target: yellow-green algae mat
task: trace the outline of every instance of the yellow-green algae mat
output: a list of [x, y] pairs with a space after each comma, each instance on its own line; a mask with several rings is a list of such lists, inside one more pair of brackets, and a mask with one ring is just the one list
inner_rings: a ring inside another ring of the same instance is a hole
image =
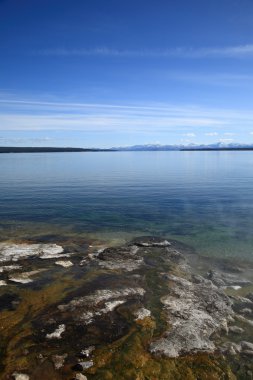
[[[144, 261], [134, 269], [128, 271], [124, 264], [115, 268], [108, 265], [98, 265], [96, 258], [97, 248], [93, 243], [93, 247], [87, 249], [79, 248], [71, 258], [73, 265], [69, 268], [63, 268], [55, 265], [55, 260], [43, 261], [36, 260], [22, 261], [23, 269], [46, 269], [33, 279], [32, 284], [9, 284], [0, 288], [0, 299], [8, 301], [1, 303], [0, 323], [1, 379], [13, 379], [13, 373], [27, 374], [31, 380], [45, 380], [74, 379], [77, 372], [73, 370], [73, 366], [83, 359], [78, 356], [82, 348], [94, 345], [95, 349], [91, 354], [92, 366], [83, 372], [88, 379], [101, 380], [121, 379], [138, 380], [191, 380], [250, 379], [253, 367], [248, 359], [243, 364], [240, 355], [226, 357], [217, 351], [213, 353], [199, 353], [172, 358], [167, 358], [162, 355], [154, 355], [150, 353], [150, 343], [170, 329], [170, 322], [167, 318], [160, 298], [168, 293], [168, 288], [172, 286], [171, 281], [165, 281], [160, 273], [172, 273], [183, 277], [184, 273], [178, 265], [163, 258], [158, 247], [142, 248]], [[62, 335], [61, 339], [45, 339], [48, 329], [59, 317], [59, 305], [63, 305], [91, 293], [95, 289], [99, 289], [132, 286], [135, 284], [141, 285], [146, 291], [144, 301], [137, 297], [129, 298], [110, 313], [98, 317], [86, 326], [75, 325], [75, 319], [71, 311], [64, 314], [64, 323], [71, 332], [66, 338]], [[134, 317], [136, 310], [143, 305], [150, 310], [151, 314], [139, 320]], [[62, 366], [57, 370], [52, 359], [56, 355], [67, 355]]]

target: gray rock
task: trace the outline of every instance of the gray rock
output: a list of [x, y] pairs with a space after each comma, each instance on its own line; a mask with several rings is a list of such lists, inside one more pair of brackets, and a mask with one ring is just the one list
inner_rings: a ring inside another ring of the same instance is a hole
[[75, 376], [75, 380], [88, 380], [86, 376], [85, 375], [81, 373], [77, 373]]
[[91, 353], [95, 350], [95, 347], [94, 346], [90, 346], [80, 352], [80, 355], [87, 357], [87, 358], [90, 357]]
[[253, 320], [250, 320], [241, 315], [236, 315], [236, 319], [240, 321], [249, 325], [249, 326], [253, 326]]
[[235, 275], [227, 273], [210, 270], [207, 274], [207, 278], [211, 280], [216, 286], [221, 287], [234, 287], [235, 289], [239, 289], [238, 287], [250, 285], [252, 283], [251, 282], [245, 279], [240, 278]]
[[135, 315], [135, 319], [136, 321], [145, 319], [146, 318], [151, 316], [151, 311], [145, 308], [141, 308], [137, 310], [136, 310], [134, 314]]
[[61, 246], [54, 244], [20, 244], [0, 243], [0, 262], [11, 262], [11, 261], [15, 262], [22, 259], [26, 259], [32, 257], [38, 257], [42, 259], [47, 259], [65, 257], [67, 257], [71, 254], [62, 254], [63, 250]]
[[78, 380], [88, 380], [86, 376], [80, 373], [78, 373], [75, 375], [75, 379]]
[[246, 297], [247, 298], [251, 300], [253, 303], [253, 292], [249, 293], [248, 293]]
[[139, 248], [135, 245], [131, 245], [133, 246], [128, 246], [117, 248], [116, 247], [108, 248], [98, 251], [96, 256], [93, 256], [93, 260], [97, 260], [98, 264], [102, 267], [107, 269], [116, 270], [120, 269], [126, 271], [132, 271], [138, 269], [143, 263], [143, 258], [138, 255]]
[[142, 247], [167, 247], [171, 246], [171, 243], [169, 241], [165, 240], [161, 241], [149, 241], [143, 242], [145, 241], [141, 242], [141, 241], [135, 244]]
[[16, 372], [15, 372], [11, 375], [13, 376], [15, 380], [29, 380], [30, 378], [28, 375]]
[[23, 284], [27, 284], [33, 282], [33, 279], [30, 278], [44, 271], [46, 270], [44, 269], [40, 269], [42, 270], [37, 270], [26, 272], [21, 273], [17, 274], [14, 276], [10, 276], [9, 279], [10, 281]]
[[72, 370], [79, 372], [80, 372], [92, 367], [94, 364], [92, 360], [88, 361], [80, 361], [72, 367]]
[[48, 333], [46, 336], [47, 339], [60, 339], [62, 335], [65, 331], [66, 330], [66, 326], [64, 324], [60, 324], [62, 325], [59, 325], [57, 329], [51, 333]]
[[96, 317], [99, 317], [111, 312], [118, 306], [126, 302], [127, 298], [135, 299], [144, 296], [145, 292], [144, 288], [135, 287], [137, 288], [121, 288], [113, 290], [107, 289], [102, 289], [95, 292], [89, 295], [82, 297], [74, 299], [67, 304], [58, 306], [58, 309], [63, 312], [68, 311], [74, 315], [74, 319], [83, 323], [88, 324], [92, 323]]
[[161, 299], [167, 314], [168, 321], [170, 328], [165, 336], [153, 342], [149, 348], [152, 353], [165, 355], [169, 357], [177, 357], [183, 354], [199, 352], [213, 352], [215, 349], [215, 345], [211, 338], [214, 333], [220, 331], [222, 328], [227, 329], [227, 318], [233, 314], [229, 298], [221, 291], [215, 287], [211, 287], [204, 283], [196, 284], [183, 278], [172, 275], [166, 275], [173, 282], [171, 294]]
[[237, 326], [230, 326], [229, 328], [229, 332], [231, 332], [237, 334], [242, 334], [244, 331], [244, 329]]
[[66, 359], [68, 355], [66, 354], [62, 355], [53, 355], [52, 358], [53, 363], [56, 370], [57, 370], [63, 367], [65, 360]]
[[248, 308], [245, 308], [239, 311], [240, 313], [246, 315], [244, 314], [248, 315], [252, 314], [252, 310]]
[[243, 349], [242, 354], [246, 355], [250, 357], [253, 357], [253, 350], [244, 350]]
[[84, 370], [92, 367], [94, 364], [92, 360], [88, 361], [81, 361], [78, 363], [83, 369]]
[[242, 350], [249, 350], [253, 351], [253, 343], [245, 341], [243, 341], [239, 344], [241, 344]]
[[220, 349], [221, 351], [222, 352], [226, 354], [235, 355], [239, 354], [241, 351], [241, 346], [235, 343], [231, 342], [225, 342]]

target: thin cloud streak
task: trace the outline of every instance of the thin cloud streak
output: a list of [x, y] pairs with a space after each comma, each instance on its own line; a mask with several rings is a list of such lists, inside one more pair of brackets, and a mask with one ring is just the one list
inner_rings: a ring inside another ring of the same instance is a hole
[[181, 105], [150, 104], [144, 105], [132, 105], [75, 103], [63, 102], [32, 101], [25, 99], [14, 99], [1, 99], [2, 109], [0, 113], [0, 130], [5, 131], [17, 130], [22, 131], [54, 130], [96, 132], [108, 132], [119, 133], [123, 132], [147, 134], [153, 132], [180, 133], [186, 134], [197, 132], [202, 128], [206, 136], [215, 136], [219, 133], [236, 133], [239, 125], [249, 133], [252, 129], [253, 112], [248, 110], [222, 109], [218, 109], [204, 108], [199, 106]]
[[62, 48], [48, 49], [41, 50], [34, 52], [34, 55], [68, 57], [75, 56], [86, 57], [90, 56], [105, 57], [146, 58], [217, 58], [247, 58], [253, 57], [253, 44], [247, 44], [245, 45], [218, 47], [212, 47], [194, 48], [182, 47], [163, 49], [144, 49], [136, 50], [112, 49], [105, 47], [100, 47], [92, 49], [81, 48], [71, 49]]

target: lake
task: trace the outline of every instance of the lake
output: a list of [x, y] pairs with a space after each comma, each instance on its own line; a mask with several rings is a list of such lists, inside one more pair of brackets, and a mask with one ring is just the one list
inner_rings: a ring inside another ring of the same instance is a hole
[[213, 256], [232, 256], [249, 260], [253, 260], [253, 152], [218, 152], [176, 152], [121, 152], [75, 153], [0, 154], [0, 239], [28, 239], [35, 236], [44, 241], [53, 236], [93, 236], [107, 241], [122, 242], [138, 235], [154, 235], [163, 236], [181, 241], [191, 245], [201, 254]]

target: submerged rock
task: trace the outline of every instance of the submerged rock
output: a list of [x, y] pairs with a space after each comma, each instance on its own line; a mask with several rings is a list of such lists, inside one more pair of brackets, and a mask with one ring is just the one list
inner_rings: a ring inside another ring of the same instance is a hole
[[103, 289], [99, 290], [89, 295], [82, 297], [74, 299], [67, 304], [63, 305], [59, 305], [58, 308], [61, 312], [68, 311], [74, 313], [74, 319], [84, 322], [88, 324], [92, 323], [95, 317], [98, 317], [111, 312], [118, 306], [126, 302], [129, 297], [133, 298], [134, 297], [142, 296], [145, 294], [145, 290], [141, 288], [122, 288], [117, 290]]
[[4, 266], [0, 267], [0, 273], [9, 272], [14, 270], [18, 270], [22, 268], [20, 265], [6, 265], [8, 266]]
[[29, 380], [30, 378], [28, 375], [16, 372], [14, 372], [12, 376], [13, 376], [15, 380]]
[[236, 355], [240, 353], [241, 351], [241, 345], [233, 342], [227, 342], [223, 344], [221, 348], [220, 346], [220, 351], [225, 354]]
[[83, 371], [87, 369], [92, 367], [94, 364], [92, 360], [88, 361], [82, 361], [78, 362], [75, 366], [72, 367], [73, 370], [78, 371]]
[[68, 355], [66, 354], [62, 355], [53, 355], [52, 358], [53, 363], [56, 370], [58, 370], [63, 367], [65, 360], [66, 359]]
[[46, 338], [49, 339], [60, 339], [62, 334], [65, 332], [66, 328], [67, 327], [63, 324], [62, 324], [60, 325], [59, 325], [57, 329], [53, 332], [46, 335]]
[[71, 261], [63, 260], [65, 261], [61, 260], [63, 261], [56, 261], [55, 264], [63, 267], [66, 268], [70, 267], [74, 265]]
[[239, 344], [241, 344], [242, 350], [249, 350], [253, 351], [253, 343], [245, 341], [243, 341]]
[[132, 271], [138, 269], [143, 263], [143, 258], [137, 254], [139, 249], [136, 245], [132, 245], [134, 246], [129, 246], [117, 248], [113, 247], [114, 248], [106, 248], [98, 251], [96, 255], [92, 257], [95, 258], [100, 266], [107, 269], [116, 270], [121, 269], [127, 271]]
[[95, 347], [94, 346], [91, 346], [87, 347], [88, 348], [82, 350], [80, 353], [80, 357], [86, 357], [86, 358], [90, 357], [91, 353], [95, 350]]
[[[121, 247], [105, 248], [85, 256], [80, 264], [87, 267], [82, 268], [75, 263], [74, 271], [68, 270], [65, 282], [57, 277], [56, 286], [39, 293], [40, 298], [34, 314], [27, 312], [25, 317], [34, 329], [28, 337], [20, 336], [23, 347], [29, 347], [29, 353], [25, 358], [29, 364], [29, 372], [38, 376], [49, 371], [49, 377], [56, 378], [63, 377], [70, 378], [69, 370], [73, 369], [72, 377], [77, 380], [88, 380], [82, 372], [88, 370], [91, 377], [112, 378], [116, 371], [122, 379], [126, 370], [128, 378], [181, 378], [189, 376], [200, 379], [203, 371], [203, 378], [208, 378], [209, 366], [214, 368], [213, 378], [226, 377], [225, 354], [233, 355], [233, 360], [238, 360], [238, 355], [242, 354], [240, 360], [249, 362], [253, 351], [250, 345], [237, 344], [226, 340], [239, 339], [234, 334], [243, 334], [243, 340], [250, 327], [245, 327], [245, 331], [236, 325], [232, 308], [239, 313], [244, 308], [252, 308], [253, 301], [235, 296], [229, 298], [224, 292], [226, 286], [241, 286], [231, 284], [240, 281], [234, 276], [224, 276], [222, 272], [210, 271], [207, 278], [194, 274], [185, 257], [182, 244], [158, 238], [143, 237]], [[73, 265], [72, 261], [63, 259], [64, 255], [62, 247], [50, 253], [39, 251], [37, 246], [30, 248], [28, 257], [54, 258], [52, 255], [60, 255], [51, 264], [50, 271], [58, 273], [54, 264], [68, 268]], [[13, 278], [32, 279], [31, 271], [18, 274], [8, 274]], [[175, 358], [188, 354], [187, 359], [172, 362], [164, 357]], [[216, 353], [215, 360], [213, 355], [193, 355], [200, 353]], [[242, 315], [237, 318], [244, 323], [246, 318]], [[224, 331], [231, 333], [224, 338]], [[50, 301], [46, 303], [50, 290]], [[163, 360], [156, 357], [163, 354]], [[38, 352], [42, 359], [38, 361]], [[25, 368], [18, 365], [14, 368]], [[14, 291], [19, 292], [18, 286]], [[45, 281], [50, 277], [50, 272]], [[35, 256], [31, 252], [37, 252]]]
[[157, 237], [142, 237], [134, 239], [134, 244], [141, 247], [167, 247], [171, 246], [171, 244], [168, 240], [159, 238]]
[[219, 272], [214, 270], [210, 270], [207, 274], [207, 278], [211, 280], [213, 284], [219, 287], [230, 287], [235, 289], [236, 290], [240, 289], [242, 286], [246, 286], [251, 284], [251, 282], [245, 279], [240, 278], [237, 276], [233, 274], [223, 273], [225, 272]]
[[0, 286], [6, 286], [7, 284], [7, 282], [3, 280], [0, 280]]
[[28, 272], [21, 273], [14, 276], [10, 276], [9, 279], [10, 281], [19, 283], [23, 284], [27, 284], [33, 282], [33, 281], [30, 277], [34, 276], [39, 273], [45, 270], [43, 269], [41, 270], [36, 270]]
[[30, 257], [38, 257], [42, 259], [48, 259], [65, 257], [69, 257], [71, 254], [63, 254], [63, 248], [56, 244], [20, 244], [0, 243], [0, 262], [9, 262], [13, 261], [15, 262], [22, 259], [26, 259]]
[[74, 379], [77, 380], [88, 380], [86, 376], [81, 373], [78, 373], [76, 374]]
[[159, 354], [163, 354], [169, 357], [176, 357], [185, 354], [200, 352], [213, 352], [215, 349], [215, 345], [211, 338], [212, 333], [220, 331], [223, 328], [227, 329], [227, 318], [233, 314], [230, 300], [225, 294], [216, 287], [211, 287], [204, 282], [197, 284], [180, 277], [169, 275], [168, 279], [173, 282], [172, 288], [170, 294], [162, 298], [161, 301], [167, 314], [168, 321], [170, 328], [164, 336], [151, 344], [150, 349], [152, 353]]
[[231, 332], [237, 334], [242, 334], [244, 331], [244, 329], [237, 326], [230, 326], [229, 328], [229, 332]]
[[136, 318], [135, 319], [136, 321], [140, 320], [144, 320], [143, 319], [151, 316], [151, 311], [145, 308], [141, 308], [141, 309], [136, 310], [134, 314]]

